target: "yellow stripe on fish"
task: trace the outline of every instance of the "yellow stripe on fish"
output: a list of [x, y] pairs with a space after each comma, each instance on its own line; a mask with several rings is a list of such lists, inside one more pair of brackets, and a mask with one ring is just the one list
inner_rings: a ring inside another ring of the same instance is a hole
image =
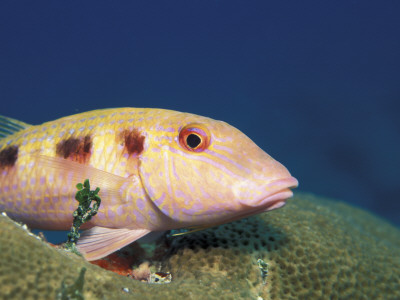
[[77, 245], [89, 261], [106, 255], [150, 232], [187, 227], [205, 227], [216, 224], [220, 224], [283, 206], [287, 198], [292, 196], [290, 189], [297, 186], [297, 180], [290, 175], [286, 168], [269, 156], [240, 131], [226, 123], [192, 114], [160, 109], [132, 108], [117, 108], [91, 111], [66, 117], [35, 126], [0, 116], [0, 210], [34, 228], [61, 230], [69, 229], [72, 222], [72, 213], [76, 207], [75, 194], [75, 184], [89, 178], [92, 185], [101, 187], [99, 195], [103, 200], [98, 214], [86, 225], [87, 229]]

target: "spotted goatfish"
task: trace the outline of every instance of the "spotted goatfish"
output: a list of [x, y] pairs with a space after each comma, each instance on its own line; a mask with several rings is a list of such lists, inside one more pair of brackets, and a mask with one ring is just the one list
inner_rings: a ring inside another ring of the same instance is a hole
[[68, 230], [72, 223], [72, 212], [78, 207], [75, 198], [76, 184], [88, 178], [92, 186], [101, 188], [99, 195], [102, 200], [98, 214], [84, 226], [85, 230], [78, 242], [78, 248], [88, 260], [99, 259], [127, 245], [151, 232], [183, 228], [194, 228], [203, 229], [281, 207], [285, 204], [285, 200], [293, 195], [291, 188], [297, 187], [298, 183], [285, 167], [268, 155], [239, 130], [224, 122], [192, 114], [160, 109], [136, 108], [118, 108], [92, 111], [65, 117], [36, 126], [27, 124], [10, 118], [0, 117], [0, 209], [14, 219], [25, 223], [32, 228], [51, 230]]

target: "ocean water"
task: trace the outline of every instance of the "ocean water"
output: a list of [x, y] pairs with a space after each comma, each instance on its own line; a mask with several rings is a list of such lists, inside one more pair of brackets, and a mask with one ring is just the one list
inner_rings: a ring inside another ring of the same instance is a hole
[[[268, 153], [285, 165], [300, 182], [299, 189], [334, 198], [364, 208], [400, 227], [399, 179], [400, 151], [400, 1], [358, 1], [220, 1], [128, 1], [108, 2], [98, 1], [70, 2], [4, 1], [0, 2], [0, 114], [34, 124], [93, 109], [113, 107], [158, 107], [194, 113], [225, 121], [243, 131]], [[50, 238], [56, 240], [65, 236], [58, 233]]]

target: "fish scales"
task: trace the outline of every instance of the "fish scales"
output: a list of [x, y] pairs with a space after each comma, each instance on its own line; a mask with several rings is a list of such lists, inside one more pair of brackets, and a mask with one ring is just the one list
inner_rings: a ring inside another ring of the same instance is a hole
[[[84, 236], [82, 249], [88, 259], [94, 259], [150, 232], [185, 227], [204, 227], [220, 224], [257, 213], [281, 207], [292, 193], [289, 189], [297, 186], [297, 182], [284, 167], [263, 151], [240, 131], [224, 122], [192, 114], [160, 109], [134, 108], [118, 108], [91, 111], [61, 118], [35, 126], [6, 118], [0, 118], [0, 129], [11, 133], [0, 140], [0, 210], [5, 211], [11, 216], [35, 228], [62, 230], [68, 229], [72, 222], [72, 213], [77, 205], [75, 195], [77, 183], [89, 178], [92, 185], [99, 186], [102, 203], [98, 213], [86, 226], [88, 232]], [[102, 251], [97, 248], [91, 239], [94, 234], [98, 236], [116, 236], [112, 241], [105, 240]]]
[[[146, 116], [146, 110], [131, 110], [127, 111], [111, 110], [105, 111], [100, 110], [63, 118], [37, 126], [30, 127], [2, 140], [1, 152], [9, 144], [18, 145], [18, 160], [13, 168], [2, 169], [1, 189], [2, 205], [7, 206], [11, 215], [21, 216], [27, 224], [47, 228], [47, 224], [55, 222], [53, 229], [65, 229], [70, 226], [72, 218], [71, 212], [76, 208], [76, 202], [73, 197], [76, 191], [75, 186], [77, 182], [72, 182], [72, 177], [65, 173], [46, 172], [39, 164], [35, 163], [37, 155], [42, 155], [50, 157], [62, 157], [117, 175], [125, 177], [137, 175], [137, 170], [132, 163], [137, 153], [124, 146], [124, 139], [130, 140], [130, 146], [134, 149], [132, 132], [140, 132], [144, 123], [158, 118], [158, 116]], [[112, 205], [103, 204], [108, 208], [99, 213], [99, 219], [104, 218], [102, 224], [114, 225], [118, 214], [118, 223], [127, 218], [128, 210], [125, 203], [125, 214], [119, 216], [117, 209], [120, 203]], [[140, 191], [131, 187], [130, 192], [141, 197], [145, 197]]]

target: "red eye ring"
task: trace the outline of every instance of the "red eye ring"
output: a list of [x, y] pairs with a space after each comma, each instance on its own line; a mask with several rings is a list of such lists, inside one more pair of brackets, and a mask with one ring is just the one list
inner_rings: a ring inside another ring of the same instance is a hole
[[199, 124], [189, 124], [181, 129], [179, 136], [179, 142], [182, 147], [186, 150], [193, 152], [201, 152], [208, 148], [210, 141], [210, 136], [207, 129], [203, 126]]

